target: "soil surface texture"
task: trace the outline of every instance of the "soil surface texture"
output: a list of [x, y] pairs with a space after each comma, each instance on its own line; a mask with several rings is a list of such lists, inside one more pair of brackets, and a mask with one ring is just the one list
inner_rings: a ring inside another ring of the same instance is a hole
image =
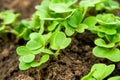
[[[96, 63], [100, 63], [111, 64], [114, 62], [108, 61], [110, 60], [97, 58], [94, 55], [93, 57], [92, 50], [94, 46], [95, 46], [93, 41], [97, 36], [88, 31], [86, 31], [86, 32], [82, 34], [78, 34], [72, 37], [72, 42], [66, 49], [61, 51], [59, 56], [57, 60], [51, 58], [51, 60], [44, 64], [42, 69], [32, 68], [28, 70], [24, 71], [20, 71], [18, 67], [19, 62], [18, 59], [19, 58], [17, 54], [16, 53], [16, 48], [21, 45], [23, 45], [26, 43], [22, 40], [20, 40], [16, 43], [15, 44], [14, 36], [9, 36], [8, 34], [8, 38], [6, 40], [0, 39], [0, 80], [79, 80], [90, 71], [92, 65]], [[35, 10], [34, 7], [35, 5], [40, 4], [41, 0], [0, 0], [0, 11], [8, 9], [14, 9], [16, 13], [17, 12], [21, 13], [21, 15], [20, 19], [27, 18], [29, 18]], [[120, 63], [114, 63], [117, 66], [116, 67], [114, 71], [109, 77], [115, 76], [116, 75], [120, 75]], [[120, 14], [119, 10], [115, 13], [119, 16]]]

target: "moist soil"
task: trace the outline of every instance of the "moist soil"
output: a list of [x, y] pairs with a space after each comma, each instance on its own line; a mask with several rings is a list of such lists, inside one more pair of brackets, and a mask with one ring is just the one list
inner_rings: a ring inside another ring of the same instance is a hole
[[[15, 38], [13, 35], [9, 34], [5, 39], [7, 40], [0, 39], [0, 80], [79, 80], [90, 71], [92, 65], [96, 63], [99, 63], [112, 64], [113, 62], [108, 61], [110, 60], [97, 58], [96, 57], [92, 55], [92, 50], [94, 46], [95, 46], [93, 41], [97, 36], [92, 34], [88, 31], [86, 31], [86, 32], [82, 34], [78, 34], [72, 37], [72, 41], [70, 45], [66, 49], [61, 51], [59, 56], [57, 60], [52, 58], [51, 59], [51, 60], [46, 63], [42, 66], [42, 69], [34, 68], [24, 71], [20, 71], [18, 67], [19, 62], [18, 59], [19, 58], [17, 54], [16, 53], [16, 48], [21, 45], [25, 45], [25, 41], [21, 40], [19, 40], [16, 44], [15, 39]], [[34, 7], [35, 5], [40, 3], [42, 1], [40, 0], [22, 0], [24, 1], [18, 0], [11, 0], [13, 1], [7, 0], [1, 0], [0, 5], [0, 10], [9, 9], [13, 9], [17, 12], [20, 12], [22, 16], [20, 19], [23, 18], [29, 18], [34, 11]], [[115, 76], [116, 75], [120, 75], [120, 63], [114, 63], [116, 66], [115, 70], [114, 71], [109, 77]], [[119, 13], [120, 12], [116, 13], [119, 14]]]

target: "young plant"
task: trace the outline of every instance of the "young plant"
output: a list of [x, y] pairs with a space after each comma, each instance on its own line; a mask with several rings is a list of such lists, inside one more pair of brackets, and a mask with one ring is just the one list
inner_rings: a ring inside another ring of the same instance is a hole
[[[99, 11], [103, 9], [110, 11], [110, 10], [119, 9], [118, 3], [112, 0], [93, 0], [93, 2], [90, 1], [92, 0], [84, 0], [80, 1], [79, 5], [80, 6], [76, 5], [77, 0], [42, 0], [44, 1], [40, 5], [36, 6], [36, 10], [37, 10], [33, 15], [31, 19], [32, 20], [25, 20], [20, 22], [15, 29], [18, 33], [19, 37], [22, 37], [28, 41], [25, 46], [21, 46], [17, 48], [17, 53], [20, 57], [19, 60], [20, 62], [19, 67], [21, 70], [25, 70], [30, 68], [31, 67], [42, 67], [42, 63], [43, 64], [49, 60], [51, 56], [54, 56], [56, 59], [59, 54], [61, 49], [65, 49], [71, 42], [71, 38], [66, 37], [71, 36], [76, 33], [82, 33], [86, 30], [85, 29], [89, 30], [93, 33], [98, 35], [99, 38], [95, 40], [96, 47], [93, 50], [93, 54], [98, 57], [105, 58], [106, 58], [114, 62], [116, 62], [120, 61], [120, 56], [119, 58], [120, 52], [119, 48], [120, 46], [120, 18], [112, 14], [99, 14], [95, 16], [91, 16], [87, 17], [86, 14], [89, 10], [96, 9], [97, 10], [93, 12], [95, 12]], [[89, 80], [87, 79], [93, 80], [97, 80], [95, 79], [101, 80], [105, 78], [107, 76], [113, 71], [115, 66], [113, 65], [106, 66], [105, 64], [96, 64], [93, 68], [90, 73], [87, 77], [83, 78], [83, 80]], [[104, 74], [101, 72], [102, 68], [106, 69]], [[18, 30], [22, 29], [21, 30], [21, 31]], [[104, 75], [99, 75], [102, 74]]]
[[[108, 65], [102, 64], [104, 63], [100, 63], [98, 64], [94, 64], [92, 67], [90, 72], [80, 80], [102, 80], [111, 74], [115, 68], [115, 65], [114, 64]], [[106, 80], [119, 80], [120, 78], [120, 76], [113, 76], [115, 77], [111, 77]]]
[[[16, 30], [19, 31], [20, 34], [21, 32], [20, 36], [24, 36], [26, 31], [24, 33], [24, 29], [27, 30], [28, 30], [29, 28], [30, 32], [26, 37], [30, 34], [29, 38], [28, 36], [28, 41], [25, 46], [21, 46], [17, 48], [17, 52], [20, 57], [19, 60], [20, 62], [19, 67], [21, 70], [25, 70], [30, 68], [31, 67], [41, 67], [41, 65], [47, 61], [48, 61], [50, 56], [54, 56], [56, 59], [59, 54], [61, 49], [65, 49], [71, 42], [71, 38], [67, 38], [67, 36], [71, 36], [72, 35], [76, 32], [80, 32], [81, 33], [85, 31], [86, 28], [87, 30], [87, 25], [86, 25], [82, 23], [83, 17], [81, 10], [80, 10], [73, 5], [78, 1], [76, 0], [69, 0], [65, 1], [57, 0], [45, 0], [38, 6], [36, 6], [37, 11], [33, 14], [32, 18], [28, 21], [24, 21], [16, 27]], [[20, 32], [19, 30], [22, 26], [22, 30]], [[37, 62], [36, 59], [36, 58], [38, 58]], [[73, 19], [74, 21], [74, 22], [72, 21]]]
[[[98, 35], [99, 39], [98, 37], [95, 41], [96, 46], [93, 50], [93, 54], [98, 57], [105, 58], [106, 58], [114, 62], [116, 62], [120, 61], [120, 56], [119, 58], [120, 52], [119, 48], [120, 44], [120, 26], [119, 28], [120, 24], [120, 18], [112, 14], [99, 14], [95, 17], [89, 17], [84, 20], [84, 24], [85, 22], [89, 27], [88, 29], [92, 32]], [[90, 21], [91, 20], [93, 21]]]
[[16, 14], [11, 10], [8, 10], [0, 12], [0, 21], [1, 19], [0, 28], [0, 37], [3, 37], [5, 33], [14, 33], [14, 28], [15, 26], [14, 25], [16, 20], [20, 14]]
[[[105, 65], [105, 64], [100, 63], [98, 64], [94, 64], [91, 69], [91, 70], [88, 75], [84, 76], [81, 80], [102, 80], [112, 73], [115, 67], [115, 65], [113, 64], [109, 65]], [[110, 80], [112, 79], [107, 79]], [[118, 76], [117, 78], [119, 78]], [[115, 78], [113, 79], [115, 80]]]
[[[65, 48], [70, 44], [71, 40], [70, 38], [66, 38], [65, 34], [63, 32], [57, 31], [59, 32], [50, 33], [42, 35], [39, 33], [31, 33], [30, 35], [30, 39], [27, 43], [26, 46], [21, 46], [17, 48], [17, 52], [20, 57], [19, 61], [20, 60], [19, 68], [22, 70], [25, 70], [31, 67], [40, 67], [41, 65], [49, 60], [50, 55], [52, 55], [56, 57], [57, 57], [57, 56], [59, 53], [60, 49], [64, 49]], [[55, 53], [51, 50], [56, 50], [56, 52]], [[38, 60], [36, 62], [36, 58], [37, 56]], [[46, 44], [50, 44], [49, 46]]]

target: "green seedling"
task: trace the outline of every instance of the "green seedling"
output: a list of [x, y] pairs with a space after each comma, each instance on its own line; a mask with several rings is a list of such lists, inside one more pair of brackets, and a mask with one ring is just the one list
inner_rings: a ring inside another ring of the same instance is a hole
[[83, 23], [88, 25], [86, 26], [89, 26], [88, 29], [89, 30], [93, 33], [98, 35], [99, 39], [98, 37], [94, 42], [96, 46], [93, 50], [93, 54], [98, 57], [105, 58], [106, 58], [114, 62], [116, 62], [120, 61], [120, 58], [118, 57], [120, 54], [119, 45], [120, 47], [120, 31], [119, 33], [120, 27], [119, 28], [120, 24], [120, 19], [119, 17], [112, 14], [98, 14], [96, 17], [92, 16], [89, 17], [85, 19]]
[[[53, 52], [50, 50], [46, 48], [45, 47], [46, 36], [45, 38], [46, 35], [42, 35], [39, 33], [33, 33], [31, 34], [30, 35], [30, 39], [27, 43], [26, 46], [21, 46], [17, 48], [17, 52], [20, 57], [19, 59], [20, 61], [19, 67], [21, 70], [25, 70], [31, 67], [37, 67], [49, 60], [49, 55], [53, 55]], [[43, 54], [44, 55], [40, 56], [38, 61], [35, 61], [35, 57], [39, 54]]]
[[[28, 40], [25, 46], [21, 46], [17, 48], [17, 54], [20, 56], [19, 61], [20, 61], [19, 68], [22, 70], [26, 70], [30, 68], [31, 67], [40, 67], [49, 60], [51, 56], [54, 56], [56, 59], [59, 54], [60, 54], [60, 50], [65, 49], [71, 42], [71, 38], [67, 36], [71, 36], [77, 33], [83, 33], [86, 29], [92, 32], [93, 33], [98, 35], [98, 37], [94, 42], [96, 46], [93, 50], [93, 54], [98, 57], [105, 58], [106, 58], [114, 62], [116, 62], [120, 61], [120, 56], [119, 58], [120, 52], [119, 48], [120, 46], [120, 17], [118, 17], [110, 13], [98, 14], [94, 14], [97, 16], [90, 16], [90, 14], [86, 14], [91, 10], [96, 10], [92, 12], [98, 13], [97, 12], [97, 11], [101, 12], [105, 10], [105, 12], [109, 12], [119, 8], [119, 4], [116, 2], [112, 0], [93, 0], [91, 3], [91, 0], [81, 0], [78, 6], [77, 4], [78, 0], [43, 0], [41, 4], [41, 5], [36, 6], [36, 11], [32, 16], [32, 18], [28, 20], [23, 20], [19, 22], [18, 23], [15, 28], [14, 31], [16, 31], [16, 36], [17, 34], [19, 38], [25, 38], [23, 39]], [[102, 80], [106, 77], [113, 71], [115, 66], [113, 65], [106, 66], [105, 64], [95, 64], [92, 69], [90, 73], [85, 77], [81, 79], [86, 80], [94, 80], [99, 79], [97, 80]], [[2, 25], [1, 29], [4, 29], [5, 25]], [[100, 70], [104, 69], [104, 72]]]
[[15, 26], [14, 25], [16, 21], [16, 20], [20, 14], [16, 14], [11, 10], [8, 10], [0, 12], [0, 21], [1, 19], [0, 28], [0, 36], [3, 37], [5, 33], [11, 33], [16, 34], [15, 29], [14, 31]]
[[105, 64], [100, 63], [98, 64], [94, 64], [91, 69], [91, 70], [88, 75], [84, 76], [81, 80], [102, 80], [112, 73], [115, 67], [115, 65], [113, 64], [109, 65], [105, 65]]
[[0, 14], [0, 18], [3, 22], [2, 23], [3, 25], [7, 25], [15, 22], [17, 18], [19, 15], [20, 14], [14, 14], [12, 10], [8, 10], [6, 11], [2, 11]]
[[[120, 54], [119, 45], [120, 47], [120, 35], [119, 30], [120, 26], [119, 28], [120, 22], [119, 17], [115, 16], [111, 14], [105, 14], [101, 15], [97, 15], [96, 17], [99, 25], [94, 28], [94, 31], [96, 31], [96, 33], [99, 37], [99, 38], [95, 40], [95, 44], [97, 45], [93, 50], [93, 54], [98, 57], [101, 57], [106, 58], [114, 62], [116, 62], [120, 61], [120, 58], [118, 57]], [[106, 18], [108, 19], [105, 19]]]
[[[60, 49], [64, 49], [65, 48], [70, 44], [71, 40], [70, 38], [66, 38], [65, 34], [62, 32], [53, 32], [55, 33], [51, 33], [42, 35], [39, 33], [31, 33], [30, 35], [30, 39], [27, 43], [26, 46], [21, 46], [17, 48], [17, 52], [20, 57], [19, 59], [20, 61], [19, 67], [21, 70], [25, 70], [31, 67], [38, 67], [42, 65], [44, 63], [49, 60], [50, 55], [52, 55], [56, 57], [59, 53]], [[38, 58], [41, 60], [36, 62], [35, 59], [35, 57], [39, 55], [41, 55], [43, 56]], [[55, 53], [51, 50], [56, 50], [56, 53]], [[50, 43], [50, 46], [46, 46], [48, 45], [46, 44]], [[50, 50], [49, 48], [50, 47]]]
[[118, 2], [114, 0], [101, 0], [102, 2], [97, 4], [96, 6], [96, 10], [100, 10], [105, 9], [109, 11], [113, 10], [120, 9], [120, 6]]
[[27, 20], [23, 20], [19, 22], [18, 22], [14, 30], [15, 34], [17, 35], [17, 39], [22, 38], [25, 40], [29, 40], [30, 39], [29, 36], [31, 32], [32, 34], [32, 29], [31, 29], [27, 26], [29, 26], [29, 21]]

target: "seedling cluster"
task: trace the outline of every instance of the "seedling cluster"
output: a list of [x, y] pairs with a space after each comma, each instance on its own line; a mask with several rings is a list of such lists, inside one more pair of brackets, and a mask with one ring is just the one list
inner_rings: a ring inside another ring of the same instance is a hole
[[[12, 33], [16, 35], [17, 39], [22, 38], [27, 41], [26, 45], [17, 47], [17, 53], [20, 57], [19, 59], [20, 63], [19, 66], [20, 70], [26, 70], [30, 68], [31, 67], [40, 67], [52, 57], [52, 58], [56, 58], [60, 54], [60, 50], [65, 48], [70, 45], [71, 41], [71, 36], [76, 34], [85, 32], [85, 30], [89, 30], [92, 33], [97, 35], [98, 37], [94, 42], [96, 46], [95, 46], [93, 50], [93, 54], [97, 57], [110, 59], [108, 60], [115, 62], [119, 62], [120, 60], [120, 17], [113, 14], [112, 12], [117, 9], [120, 10], [120, 6], [118, 5], [120, 4], [115, 1], [111, 0], [91, 0], [81, 0], [79, 3], [78, 0], [43, 0], [41, 4], [36, 6], [36, 11], [28, 21], [28, 19], [22, 20], [17, 22], [16, 19], [19, 15], [20, 14], [14, 14], [13, 11], [4, 11], [0, 13], [0, 18], [2, 22], [0, 29], [0, 35], [2, 38], [2, 35], [8, 33]], [[108, 65], [108, 66], [102, 63], [98, 64], [94, 64], [89, 74], [82, 78], [82, 80], [102, 80], [112, 73], [115, 67], [115, 65], [114, 64]], [[115, 80], [120, 79], [120, 75], [115, 77], [110, 78], [107, 80]], [[94, 14], [88, 14], [91, 10]], [[104, 73], [103, 71], [104, 68]]]

